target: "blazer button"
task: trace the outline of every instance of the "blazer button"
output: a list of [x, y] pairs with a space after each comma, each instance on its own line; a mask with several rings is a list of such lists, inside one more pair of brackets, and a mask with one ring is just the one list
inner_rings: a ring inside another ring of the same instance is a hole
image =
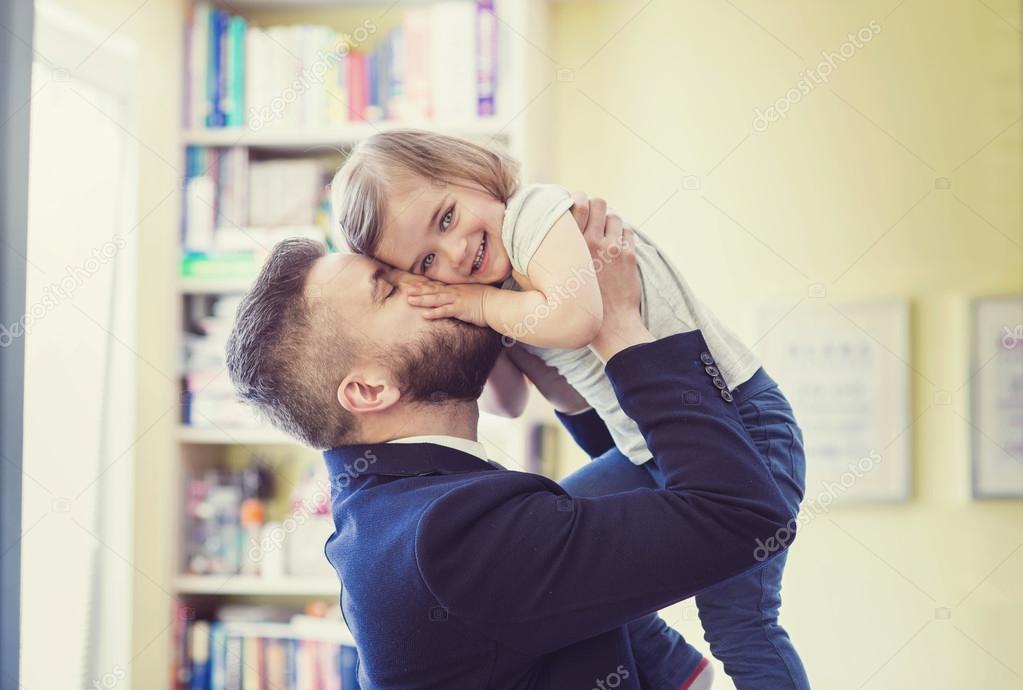
[[731, 403], [733, 400], [733, 396], [729, 391], [722, 389], [720, 392], [721, 396], [727, 403]]
[[720, 372], [716, 367], [712, 366], [705, 366], [705, 371], [709, 376], [714, 377], [719, 376]]
[[716, 376], [711, 380], [715, 387], [724, 392], [726, 388], [726, 382], [719, 376]]
[[708, 366], [714, 364], [714, 361], [710, 354], [705, 352], [700, 355], [700, 359], [703, 364]]

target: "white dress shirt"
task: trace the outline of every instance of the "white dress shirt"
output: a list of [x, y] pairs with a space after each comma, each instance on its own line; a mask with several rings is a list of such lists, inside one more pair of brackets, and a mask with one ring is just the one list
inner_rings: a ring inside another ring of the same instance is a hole
[[387, 443], [401, 443], [405, 444], [414, 443], [430, 443], [443, 446], [469, 454], [489, 462], [485, 448], [481, 443], [467, 439], [445, 435], [422, 435], [406, 437], [392, 440]]

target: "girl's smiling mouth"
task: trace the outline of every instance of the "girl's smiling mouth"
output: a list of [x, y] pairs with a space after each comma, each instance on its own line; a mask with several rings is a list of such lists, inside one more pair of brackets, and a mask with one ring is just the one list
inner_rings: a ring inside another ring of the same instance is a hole
[[487, 246], [487, 234], [484, 230], [482, 234], [482, 238], [470, 270], [470, 276], [478, 272], [486, 265], [489, 254]]

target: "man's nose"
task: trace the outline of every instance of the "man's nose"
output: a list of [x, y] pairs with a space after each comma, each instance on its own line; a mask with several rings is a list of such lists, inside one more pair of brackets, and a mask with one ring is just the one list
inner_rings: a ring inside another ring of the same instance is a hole
[[419, 283], [425, 282], [423, 276], [418, 276], [402, 271], [396, 271], [391, 277], [391, 281], [393, 285], [403, 292], [406, 292]]

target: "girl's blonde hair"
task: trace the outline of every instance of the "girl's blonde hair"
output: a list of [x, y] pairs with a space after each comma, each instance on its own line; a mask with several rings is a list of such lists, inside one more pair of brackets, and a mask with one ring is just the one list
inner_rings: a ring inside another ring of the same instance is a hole
[[459, 138], [422, 130], [404, 129], [378, 133], [358, 143], [334, 177], [330, 187], [334, 225], [352, 252], [373, 256], [382, 236], [388, 197], [396, 191], [395, 182], [423, 178], [430, 184], [445, 184], [460, 180], [474, 182], [505, 204], [518, 186], [518, 163], [502, 152]]

